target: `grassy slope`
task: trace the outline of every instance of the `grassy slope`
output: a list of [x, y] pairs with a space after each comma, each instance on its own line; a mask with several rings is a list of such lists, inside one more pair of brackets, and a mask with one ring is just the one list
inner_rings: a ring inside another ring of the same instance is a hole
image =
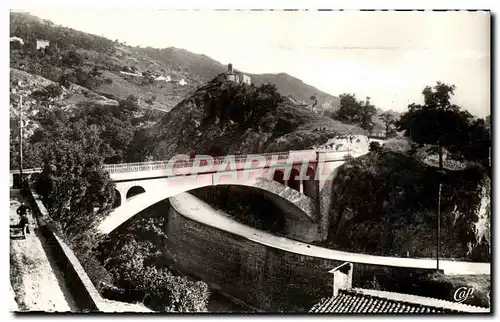
[[[180, 49], [173, 47], [162, 49], [147, 48], [131, 49], [136, 53], [143, 53], [156, 60], [160, 61], [174, 69], [187, 70], [190, 74], [200, 76], [203, 80], [207, 81], [212, 79], [216, 75], [227, 70], [228, 67], [216, 61], [205, 55], [201, 55], [190, 52], [184, 49]], [[339, 103], [338, 97], [325, 93], [314, 87], [305, 83], [298, 79], [285, 73], [271, 74], [248, 74], [251, 78], [253, 83], [258, 86], [268, 83], [275, 84], [281, 94], [285, 96], [291, 95], [299, 100], [303, 100], [309, 103], [311, 102], [310, 97], [315, 94], [318, 99], [318, 104], [320, 105], [327, 101], [331, 101], [332, 107], [337, 107]]]
[[[96, 92], [108, 94], [123, 99], [130, 93], [146, 98], [153, 94], [160, 98], [155, 107], [169, 110], [194, 90], [220, 73], [226, 70], [226, 66], [215, 60], [205, 55], [192, 53], [187, 50], [171, 47], [162, 49], [131, 47], [111, 41], [101, 37], [47, 23], [31, 15], [18, 13], [11, 13], [11, 36], [20, 36], [25, 39], [29, 37], [36, 39], [47, 39], [55, 43], [61, 39], [75, 40], [77, 50], [85, 55], [89, 64], [97, 67], [102, 71], [114, 72], [115, 76], [107, 75], [117, 83], [112, 86], [103, 86], [95, 89]], [[269, 82], [275, 84], [280, 92], [284, 95], [291, 95], [300, 100], [310, 101], [310, 96], [314, 94], [318, 96], [320, 105], [326, 100], [332, 101], [334, 106], [339, 99], [323, 92], [287, 74], [274, 74], [252, 75], [253, 82], [257, 85]], [[142, 71], [147, 69], [171, 76], [174, 81], [184, 80], [189, 84], [184, 87], [166, 85], [161, 82], [152, 88], [148, 86], [141, 86], [129, 81], [119, 73], [125, 66], [129, 68], [133, 66]], [[80, 39], [85, 41], [76, 42]]]
[[312, 104], [311, 96], [316, 95], [318, 102], [317, 106], [321, 106], [323, 103], [327, 103], [333, 110], [339, 106], [340, 102], [339, 98], [321, 91], [314, 87], [303, 82], [299, 79], [284, 73], [280, 73], [278, 74], [271, 74], [251, 75], [253, 81], [257, 85], [265, 84], [269, 82], [275, 84], [282, 95], [290, 95], [300, 101], [304, 101], [307, 103]]

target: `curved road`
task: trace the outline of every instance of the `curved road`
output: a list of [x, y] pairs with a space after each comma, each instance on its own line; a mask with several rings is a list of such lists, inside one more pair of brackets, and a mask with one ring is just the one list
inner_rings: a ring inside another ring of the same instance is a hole
[[[432, 259], [419, 259], [392, 257], [378, 256], [333, 250], [304, 243], [283, 237], [279, 237], [269, 233], [244, 225], [232, 219], [226, 214], [221, 211], [216, 210], [206, 203], [188, 193], [182, 193], [170, 199], [172, 206], [179, 212], [186, 217], [201, 223], [232, 233], [261, 244], [271, 247], [303, 255], [345, 261], [388, 266], [422, 268], [427, 268], [432, 269], [436, 268], [436, 261]], [[464, 262], [445, 260], [440, 260], [440, 267], [447, 275], [463, 275], [490, 274], [490, 263], [482, 263]]]

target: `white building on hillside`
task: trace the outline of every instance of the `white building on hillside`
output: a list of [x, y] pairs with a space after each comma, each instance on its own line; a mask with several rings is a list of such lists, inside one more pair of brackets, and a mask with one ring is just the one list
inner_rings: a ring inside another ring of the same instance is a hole
[[166, 77], [162, 75], [161, 75], [157, 77], [156, 76], [155, 80], [160, 81], [170, 82], [171, 80], [171, 78], [168, 74]]
[[50, 42], [46, 40], [36, 40], [36, 48], [37, 50], [46, 48], [47, 47], [50, 45]]
[[220, 82], [221, 81], [225, 80], [232, 81], [239, 83], [244, 83], [250, 85], [251, 85], [251, 78], [247, 75], [244, 74], [240, 72], [234, 71], [231, 63], [229, 63], [228, 66], [228, 70], [225, 72], [218, 75], [217, 78]]

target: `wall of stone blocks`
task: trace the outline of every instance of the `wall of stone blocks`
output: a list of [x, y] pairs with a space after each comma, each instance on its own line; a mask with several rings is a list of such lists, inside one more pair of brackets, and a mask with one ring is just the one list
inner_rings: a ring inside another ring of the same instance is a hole
[[[176, 270], [205, 282], [222, 293], [238, 299], [250, 306], [268, 312], [306, 312], [323, 297], [332, 296], [332, 276], [327, 271], [344, 263], [343, 261], [301, 255], [263, 245], [234, 234], [202, 224], [187, 218], [177, 212], [174, 207], [170, 207], [166, 228], [167, 240], [163, 254]], [[399, 276], [403, 277], [430, 272], [428, 270], [410, 269], [367, 264], [353, 263], [353, 287], [376, 276], [383, 283], [385, 278], [388, 282], [385, 288], [390, 287], [391, 280]]]

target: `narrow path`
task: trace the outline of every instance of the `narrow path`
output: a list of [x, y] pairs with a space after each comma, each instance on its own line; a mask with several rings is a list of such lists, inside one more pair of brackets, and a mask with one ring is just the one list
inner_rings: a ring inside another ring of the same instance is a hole
[[[312, 245], [283, 237], [279, 237], [272, 234], [242, 224], [214, 209], [208, 204], [188, 193], [182, 193], [169, 199], [173, 207], [186, 217], [196, 221], [240, 236], [264, 245], [298, 254], [309, 256], [343, 261], [399, 267], [418, 268], [427, 268], [432, 269], [436, 268], [436, 261], [432, 259], [420, 259], [379, 256], [348, 252], [329, 249]], [[444, 273], [450, 275], [471, 275], [490, 274], [490, 263], [484, 263], [464, 262], [445, 260], [440, 260], [439, 264]]]
[[[46, 241], [40, 233], [32, 231], [23, 239], [19, 239], [19, 230], [10, 228], [10, 281], [15, 296], [19, 311], [70, 312], [78, 312], [79, 310], [75, 303], [73, 298], [66, 286], [62, 273], [57, 267], [46, 245]], [[18, 189], [10, 189], [10, 226], [15, 225], [19, 223], [19, 216], [15, 213], [21, 201], [25, 201]]]

